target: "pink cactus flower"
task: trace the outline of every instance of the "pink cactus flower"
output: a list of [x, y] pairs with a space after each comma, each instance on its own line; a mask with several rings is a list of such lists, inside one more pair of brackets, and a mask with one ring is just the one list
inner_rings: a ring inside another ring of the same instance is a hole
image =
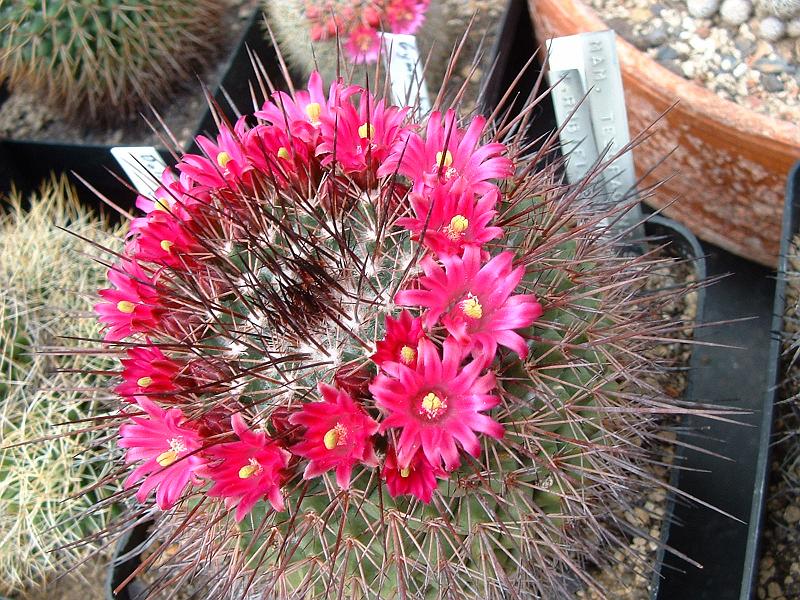
[[384, 339], [376, 343], [376, 351], [372, 356], [372, 361], [392, 376], [396, 374], [396, 364], [402, 364], [412, 369], [416, 369], [417, 361], [417, 346], [419, 341], [423, 336], [421, 319], [413, 317], [407, 310], [403, 310], [397, 319], [387, 316], [385, 320], [386, 333]]
[[135, 401], [147, 413], [147, 417], [131, 417], [131, 421], [120, 426], [119, 446], [127, 449], [125, 463], [143, 462], [131, 472], [123, 484], [127, 490], [143, 479], [135, 497], [143, 503], [152, 491], [156, 489], [156, 503], [161, 510], [169, 509], [175, 504], [189, 483], [201, 484], [196, 473], [207, 461], [196, 452], [202, 447], [203, 441], [197, 430], [188, 425], [181, 410], [174, 408], [165, 411], [144, 396], [138, 396]]
[[155, 345], [140, 347], [136, 347], [126, 350], [127, 358], [121, 360], [123, 368], [122, 376], [124, 381], [116, 387], [116, 392], [127, 399], [132, 400], [134, 396], [145, 394], [152, 397], [168, 395], [178, 389], [176, 380], [183, 367], [181, 362], [169, 358]]
[[288, 134], [283, 127], [271, 125], [257, 125], [246, 133], [243, 142], [248, 159], [259, 172], [267, 174], [273, 179], [276, 186], [282, 186], [292, 180], [307, 181], [310, 173], [310, 161], [311, 151], [307, 145], [299, 139]]
[[114, 288], [99, 290], [99, 295], [107, 301], [94, 306], [100, 322], [105, 324], [104, 340], [118, 341], [137, 333], [144, 333], [154, 330], [159, 324], [162, 311], [159, 295], [157, 291], [155, 279], [147, 274], [136, 261], [125, 260], [109, 270], [107, 276]]
[[377, 30], [370, 25], [362, 23], [351, 29], [344, 45], [344, 49], [351, 61], [357, 64], [376, 62], [379, 55], [381, 44], [381, 39]]
[[466, 246], [462, 257], [449, 255], [441, 257], [444, 269], [429, 256], [420, 262], [426, 276], [418, 278], [419, 289], [400, 290], [394, 300], [400, 306], [420, 306], [428, 309], [423, 317], [423, 324], [430, 329], [440, 321], [467, 352], [472, 350], [476, 357], [483, 355], [485, 365], [493, 360], [498, 344], [510, 348], [522, 358], [527, 356], [528, 349], [525, 340], [513, 330], [530, 326], [544, 311], [535, 296], [529, 294], [511, 295], [525, 274], [523, 266], [512, 270], [513, 252], [503, 252], [481, 267], [481, 248]]
[[163, 172], [161, 178], [162, 185], [156, 189], [151, 198], [139, 195], [136, 201], [136, 207], [148, 214], [154, 211], [159, 210], [176, 214], [179, 208], [187, 209], [199, 203], [206, 203], [208, 199], [208, 188], [198, 185], [186, 174], [176, 175], [172, 169], [166, 168]]
[[425, 13], [429, 6], [430, 0], [389, 0], [385, 9], [386, 15], [391, 32], [401, 34], [415, 34], [424, 21]]
[[387, 450], [382, 472], [388, 491], [393, 499], [403, 495], [411, 495], [428, 505], [431, 501], [433, 493], [438, 486], [437, 478], [446, 478], [447, 474], [442, 468], [433, 466], [428, 460], [421, 449], [416, 452], [407, 467], [401, 468], [397, 460], [395, 449], [391, 445]]
[[199, 185], [207, 186], [213, 189], [240, 185], [247, 182], [246, 177], [251, 168], [243, 149], [241, 140], [246, 130], [245, 117], [241, 117], [235, 125], [233, 130], [222, 128], [215, 141], [201, 135], [196, 138], [197, 143], [203, 151], [204, 155], [185, 154], [176, 167], [184, 174]]
[[401, 430], [397, 444], [397, 460], [400, 468], [408, 468], [420, 447], [431, 465], [438, 467], [443, 463], [448, 472], [460, 466], [458, 445], [473, 456], [479, 456], [481, 443], [475, 433], [483, 433], [499, 440], [503, 435], [503, 427], [490, 417], [481, 413], [494, 407], [501, 401], [489, 393], [495, 388], [495, 377], [492, 372], [480, 376], [483, 365], [481, 361], [474, 360], [460, 367], [463, 356], [461, 347], [452, 337], [444, 341], [442, 358], [433, 342], [423, 338], [418, 345], [419, 358], [416, 369], [398, 365], [398, 379], [379, 374], [370, 387], [377, 406], [387, 414], [381, 424], [381, 432], [396, 428]]
[[287, 467], [290, 454], [279, 446], [262, 431], [253, 431], [249, 429], [240, 414], [236, 413], [231, 418], [231, 423], [234, 433], [239, 437], [238, 441], [211, 446], [207, 451], [209, 464], [202, 474], [213, 481], [213, 486], [207, 491], [207, 496], [224, 498], [227, 508], [236, 506], [235, 519], [240, 522], [252, 509], [257, 502], [262, 499], [268, 500], [276, 512], [284, 510], [284, 500], [280, 489], [283, 470]]
[[323, 402], [306, 403], [300, 411], [291, 415], [288, 421], [293, 425], [300, 425], [307, 428], [302, 441], [290, 448], [291, 453], [310, 460], [303, 474], [304, 479], [314, 478], [332, 469], [336, 469], [336, 479], [340, 488], [345, 489], [349, 488], [353, 466], [360, 463], [375, 467], [378, 463], [371, 438], [378, 430], [378, 423], [366, 414], [362, 408], [346, 393], [326, 384], [321, 383], [318, 388], [323, 397]]
[[509, 177], [513, 172], [513, 162], [502, 154], [507, 150], [504, 145], [496, 142], [484, 144], [480, 142], [486, 120], [480, 116], [473, 117], [466, 131], [457, 127], [455, 110], [449, 109], [443, 117], [440, 112], [433, 112], [430, 116], [424, 138], [415, 133], [409, 135], [407, 144], [397, 149], [383, 164], [378, 172], [379, 176], [384, 176], [397, 172], [410, 178], [414, 182], [413, 189], [417, 194], [441, 184], [451, 184], [456, 191], [465, 191], [483, 195], [496, 187], [490, 180]]
[[447, 186], [437, 186], [428, 194], [410, 194], [410, 201], [416, 216], [397, 219], [397, 225], [407, 228], [413, 233], [413, 239], [420, 241], [438, 256], [449, 255], [461, 255], [465, 246], [469, 245], [478, 247], [503, 235], [503, 229], [488, 225], [496, 215], [495, 208], [499, 200], [499, 193], [497, 189], [490, 190], [476, 200], [473, 194], [467, 191], [458, 192]]
[[126, 246], [126, 254], [139, 261], [150, 262], [175, 269], [183, 269], [192, 265], [194, 261], [193, 255], [200, 254], [203, 250], [189, 230], [188, 221], [173, 213], [158, 210], [150, 213], [144, 218], [138, 219], [131, 225], [131, 234]]
[[340, 80], [332, 83], [327, 96], [323, 90], [322, 78], [318, 72], [313, 72], [309, 79], [308, 90], [297, 90], [294, 99], [283, 91], [274, 92], [271, 99], [264, 103], [261, 110], [254, 112], [256, 117], [283, 129], [290, 136], [301, 140], [309, 146], [312, 155], [316, 147], [323, 116], [329, 115], [332, 109], [340, 105], [351, 95], [360, 89], [356, 86], [345, 86]]
[[409, 130], [404, 124], [408, 109], [385, 105], [383, 100], [375, 101], [375, 97], [365, 91], [360, 94], [359, 103], [357, 107], [350, 102], [345, 102], [322, 118], [321, 139], [317, 151], [318, 155], [323, 156], [321, 163], [325, 166], [329, 165], [335, 160], [347, 174], [369, 171], [374, 174], [378, 167], [398, 144], [402, 142]]

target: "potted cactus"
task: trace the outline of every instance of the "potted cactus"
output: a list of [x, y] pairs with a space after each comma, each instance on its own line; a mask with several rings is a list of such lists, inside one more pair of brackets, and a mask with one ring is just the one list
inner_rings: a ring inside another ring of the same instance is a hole
[[553, 135], [538, 154], [529, 152], [523, 116], [500, 124], [458, 117], [456, 109], [438, 105], [426, 118], [342, 80], [327, 82], [313, 72], [305, 90], [271, 93], [252, 117], [221, 125], [217, 136], [197, 138], [200, 154], [184, 154], [153, 196], [138, 198], [139, 216], [95, 308], [104, 329], [99, 351], [116, 348], [125, 355], [115, 376], [98, 387], [114, 387], [118, 400], [98, 421], [109, 435], [108, 459], [115, 462], [130, 523], [152, 511], [158, 547], [120, 586], [158, 562], [151, 592], [177, 584], [204, 597], [324, 597], [332, 591], [341, 596], [424, 597], [449, 591], [469, 597], [500, 598], [514, 591], [524, 596], [566, 597], [583, 588], [605, 593], [590, 565], [607, 568], [616, 553], [646, 573], [655, 566], [627, 541], [634, 533], [658, 546], [658, 535], [633, 530], [625, 515], [646, 492], [668, 485], [648, 475], [645, 466], [660, 461], [666, 416], [714, 417], [726, 411], [693, 406], [664, 393], [649, 375], [667, 366], [654, 348], [690, 324], [665, 316], [665, 307], [695, 289], [693, 285], [646, 286], [651, 274], [674, 261], [652, 247], [643, 255], [620, 254], [621, 239], [612, 225], [625, 206], [588, 219], [580, 213], [587, 182], [564, 185], [557, 162], [536, 170], [556, 143]]
[[64, 337], [87, 340], [97, 335], [98, 326], [86, 317], [92, 292], [104, 277], [104, 268], [87, 255], [82, 239], [105, 245], [117, 234], [90, 214], [78, 201], [75, 192], [63, 178], [46, 183], [39, 193], [25, 199], [17, 193], [8, 199], [0, 216], [0, 431], [0, 540], [0, 595], [11, 595], [34, 588], [82, 563], [98, 546], [80, 541], [102, 530], [109, 523], [110, 511], [107, 504], [111, 491], [100, 483], [109, 472], [109, 467], [92, 448], [100, 437], [85, 422], [103, 401], [103, 396], [85, 391], [97, 386], [98, 374], [113, 367], [114, 361], [110, 356], [92, 356], [75, 351], [64, 357], [47, 351], [64, 344]]
[[[35, 189], [50, 171], [73, 171], [92, 181], [97, 190], [120, 198], [118, 178], [123, 173], [108, 151], [114, 146], [151, 145], [161, 147], [177, 139], [190, 141], [197, 132], [214, 123], [205, 100], [195, 83], [196, 74], [215, 61], [223, 61], [218, 74], [208, 74], [212, 93], [221, 107], [228, 107], [226, 97], [243, 106], [247, 104], [249, 89], [239, 81], [249, 65], [245, 45], [263, 51], [266, 43], [257, 32], [260, 12], [254, 10], [244, 22], [224, 3], [210, 0], [180, 3], [157, 0], [133, 3], [114, 0], [90, 3], [73, 0], [58, 2], [16, 2], [1, 0], [0, 17], [5, 26], [0, 31], [0, 80], [5, 80], [6, 89], [0, 89], [0, 102], [10, 106], [12, 98], [33, 98], [28, 104], [45, 105], [47, 119], [54, 122], [42, 139], [28, 139], [13, 133], [0, 143], [15, 181], [25, 189]], [[191, 99], [181, 96], [182, 109], [165, 115], [173, 132], [165, 138], [152, 134], [143, 114], [154, 123], [150, 106], [159, 112], [174, 104], [177, 93], [186, 89], [199, 90]], [[228, 57], [220, 51], [222, 36], [219, 32], [229, 28], [239, 32]], [[13, 106], [8, 119], [20, 118]], [[131, 206], [136, 195], [128, 195], [127, 205]], [[228, 96], [222, 93], [221, 86], [230, 91]]]
[[448, 37], [451, 29], [446, 26], [448, 8], [446, 3], [427, 0], [265, 0], [264, 5], [269, 17], [269, 27], [289, 64], [297, 70], [301, 79], [306, 79], [312, 71], [318, 71], [328, 82], [340, 73], [353, 72], [356, 65], [371, 65], [377, 61], [382, 45], [380, 33], [417, 34], [420, 41], [420, 59], [423, 64], [430, 58], [426, 74], [434, 90], [438, 89], [455, 39]]
[[[764, 114], [720, 97], [710, 90], [667, 69], [646, 53], [623, 39], [618, 40], [618, 50], [626, 91], [626, 102], [632, 131], [640, 131], [658, 120], [650, 148], [637, 153], [637, 167], [640, 173], [650, 173], [649, 166], [666, 153], [676, 149], [669, 163], [648, 176], [650, 181], [666, 178], [664, 199], [679, 195], [683, 200], [674, 206], [655, 198], [651, 200], [668, 215], [684, 223], [702, 238], [740, 256], [773, 267], [777, 264], [784, 176], [800, 154], [800, 127], [795, 123]], [[538, 40], [613, 28], [591, 5], [591, 0], [528, 0]], [[722, 10], [740, 10], [744, 4], [744, 21], [752, 8], [749, 0], [731, 0], [727, 2], [690, 2], [698, 18], [709, 16], [722, 6]], [[759, 2], [763, 10], [781, 10], [798, 4], [792, 0], [782, 1], [764, 0]], [[682, 177], [668, 178], [675, 169], [681, 171]]]

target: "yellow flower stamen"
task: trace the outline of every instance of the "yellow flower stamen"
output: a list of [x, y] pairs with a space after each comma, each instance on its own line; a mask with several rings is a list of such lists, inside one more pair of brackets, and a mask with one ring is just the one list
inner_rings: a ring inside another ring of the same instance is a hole
[[455, 241], [465, 233], [469, 226], [469, 220], [462, 215], [458, 214], [452, 218], [448, 227], [446, 228], [448, 237]]
[[146, 377], [142, 377], [137, 380], [137, 385], [140, 387], [145, 388], [149, 386], [153, 383], [153, 379], [148, 376], [144, 376]]
[[446, 402], [433, 392], [429, 392], [423, 399], [421, 403], [421, 413], [425, 415], [430, 419], [437, 417], [442, 412], [448, 408]]
[[370, 140], [374, 137], [375, 133], [375, 129], [373, 125], [369, 123], [363, 123], [358, 129], [358, 134], [361, 139], [370, 139]]
[[284, 147], [280, 147], [277, 153], [277, 157], [286, 160], [288, 160], [290, 157], [288, 150]]
[[168, 212], [170, 209], [170, 203], [169, 199], [165, 198], [158, 198], [154, 200], [154, 209]]
[[483, 309], [476, 296], [469, 294], [467, 298], [462, 302], [461, 307], [464, 314], [468, 317], [475, 319], [480, 319], [483, 315]]
[[411, 468], [407, 467], [400, 470], [400, 475], [402, 478], [406, 478], [409, 477], [410, 473], [410, 469]]
[[121, 312], [126, 314], [130, 314], [134, 312], [136, 305], [129, 301], [124, 300], [117, 303], [117, 309]]
[[186, 451], [186, 446], [184, 445], [182, 435], [168, 440], [167, 441], [170, 449], [158, 455], [156, 461], [160, 466], [165, 467], [169, 466], [175, 462], [179, 457], [179, 453]]
[[407, 365], [412, 363], [417, 357], [417, 353], [415, 349], [411, 347], [406, 345], [401, 348], [400, 353], [400, 357], [402, 362]]
[[320, 123], [321, 107], [319, 103], [311, 103], [306, 106], [305, 111], [308, 117], [310, 122], [315, 125]]
[[224, 169], [232, 157], [227, 152], [223, 151], [218, 154], [216, 159], [219, 166]]
[[261, 471], [261, 466], [254, 458], [250, 458], [248, 464], [240, 468], [238, 475], [240, 479], [247, 479]]
[[437, 169], [442, 167], [446, 168], [451, 166], [453, 162], [453, 158], [452, 153], [448, 150], [442, 152], [437, 152], [436, 157], [436, 161], [435, 166]]
[[169, 450], [162, 453], [157, 456], [156, 461], [161, 467], [165, 467], [169, 466], [175, 462], [178, 458], [178, 453], [174, 450]]
[[171, 249], [174, 244], [174, 243], [168, 240], [163, 240], [160, 242], [160, 246], [164, 252], [171, 252]]
[[323, 442], [326, 449], [331, 450], [338, 446], [343, 445], [345, 442], [347, 430], [341, 423], [337, 423], [335, 427], [327, 431], [323, 439]]

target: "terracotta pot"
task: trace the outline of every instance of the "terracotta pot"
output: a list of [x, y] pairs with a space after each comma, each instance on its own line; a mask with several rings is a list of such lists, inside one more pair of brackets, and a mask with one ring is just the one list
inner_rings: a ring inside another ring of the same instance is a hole
[[[634, 151], [637, 170], [641, 175], [676, 147], [676, 153], [645, 182], [652, 183], [679, 173], [666, 182], [652, 204], [660, 207], [676, 196], [680, 201], [665, 210], [667, 215], [687, 225], [700, 237], [743, 257], [771, 266], [776, 266], [780, 242], [783, 192], [787, 175], [800, 154], [800, 126], [759, 114], [723, 99], [710, 91], [669, 71], [627, 42], [619, 38], [618, 49], [632, 136], [650, 126], [678, 100], [678, 104], [655, 125], [653, 138]], [[579, 0], [528, 0], [538, 40], [609, 28], [594, 10]]]

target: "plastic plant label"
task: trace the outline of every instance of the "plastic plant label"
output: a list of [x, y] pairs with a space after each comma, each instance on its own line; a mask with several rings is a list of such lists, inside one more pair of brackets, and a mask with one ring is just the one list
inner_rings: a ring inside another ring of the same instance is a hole
[[570, 182], [576, 182], [586, 175], [599, 158], [588, 104], [588, 100], [584, 100], [585, 94], [579, 71], [575, 68], [563, 71], [551, 70], [548, 73], [549, 84], [553, 87], [552, 96], [556, 120], [563, 128], [560, 133], [560, 139], [563, 150], [568, 157], [566, 168], [567, 177]]
[[393, 103], [402, 106], [417, 105], [418, 115], [424, 115], [430, 112], [431, 104], [430, 99], [423, 75], [423, 66], [414, 35], [382, 33], [384, 61], [389, 72]]
[[[567, 135], [568, 139], [585, 139], [584, 144], [593, 137], [598, 155], [614, 156], [630, 142], [624, 91], [616, 48], [616, 34], [612, 31], [603, 31], [556, 38], [549, 42], [549, 64], [551, 71], [560, 72], [575, 70], [579, 75], [582, 88], [589, 94], [585, 101], [589, 116], [589, 125], [584, 117], [579, 117], [573, 130]], [[636, 175], [631, 151], [627, 151], [610, 163], [604, 170], [605, 201], [610, 204], [633, 201], [635, 194]], [[622, 228], [631, 227], [642, 220], [641, 211], [638, 206], [625, 213], [618, 225]], [[570, 112], [557, 109], [557, 118], [560, 126]], [[573, 176], [581, 177], [576, 167], [567, 173], [571, 182]], [[574, 82], [572, 88], [562, 93], [568, 99], [574, 92]], [[551, 76], [551, 85], [558, 80]]]
[[161, 184], [161, 177], [166, 165], [155, 147], [144, 146], [136, 147], [115, 147], [111, 149], [111, 154], [118, 162], [133, 185], [141, 195], [151, 197], [155, 191]]

